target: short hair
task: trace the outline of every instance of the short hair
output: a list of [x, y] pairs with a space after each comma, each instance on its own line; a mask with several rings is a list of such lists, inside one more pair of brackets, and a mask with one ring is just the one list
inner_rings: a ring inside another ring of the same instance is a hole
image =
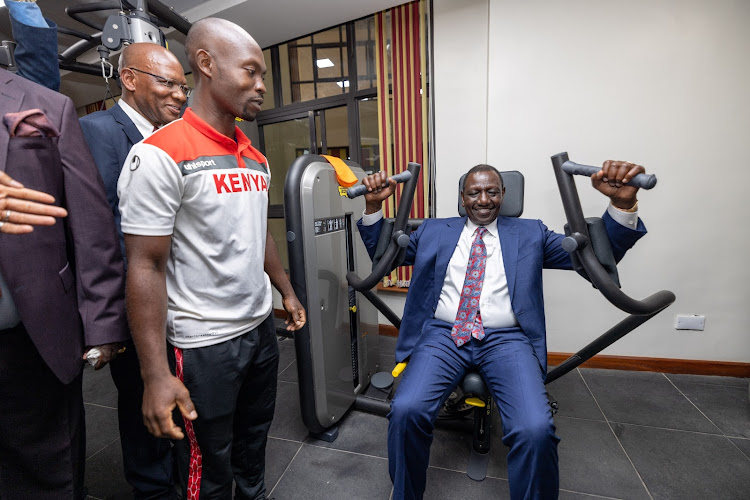
[[500, 172], [494, 167], [488, 164], [478, 164], [473, 167], [461, 178], [460, 185], [460, 192], [463, 193], [466, 179], [467, 179], [469, 175], [479, 172], [490, 171], [496, 173], [500, 181], [500, 185], [502, 189], [504, 186], [504, 184], [502, 176]]

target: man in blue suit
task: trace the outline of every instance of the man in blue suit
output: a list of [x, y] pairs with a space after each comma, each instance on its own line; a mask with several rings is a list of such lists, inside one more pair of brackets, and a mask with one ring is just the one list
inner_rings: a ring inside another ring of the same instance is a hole
[[[488, 165], [478, 165], [469, 171], [461, 196], [468, 218], [428, 219], [411, 235], [404, 265], [415, 265], [406, 302], [396, 350], [396, 362], [409, 360], [390, 411], [388, 441], [390, 474], [394, 485], [393, 500], [423, 498], [435, 419], [442, 404], [470, 368], [478, 370], [489, 387], [501, 414], [505, 444], [510, 448], [507, 457], [511, 498], [557, 499], [559, 485], [557, 437], [544, 386], [547, 364], [542, 276], [543, 268], [572, 269], [569, 254], [560, 246], [564, 236], [551, 231], [539, 220], [498, 217], [505, 190], [499, 171]], [[647, 231], [637, 215], [637, 189], [626, 183], [644, 168], [627, 162], [607, 161], [592, 179], [593, 186], [612, 200], [603, 217], [616, 261]], [[367, 189], [365, 214], [357, 225], [370, 254], [374, 253], [382, 224], [381, 203], [393, 193], [396, 185], [381, 171], [362, 180]]]
[[[117, 195], [117, 182], [124, 162], [132, 146], [151, 134], [154, 130], [177, 119], [189, 92], [182, 67], [177, 58], [165, 48], [153, 43], [136, 43], [125, 48], [120, 56], [119, 71], [123, 93], [117, 105], [107, 110], [95, 112], [80, 119], [85, 137], [104, 182], [108, 201], [114, 215], [123, 257], [125, 256], [124, 241], [120, 225], [119, 199]], [[126, 479], [134, 489], [135, 498], [170, 498], [174, 495], [172, 453], [170, 440], [153, 437], [144, 426], [141, 409], [143, 388], [137, 354], [131, 339], [126, 345], [126, 350], [110, 366], [112, 377], [118, 389], [118, 418]]]

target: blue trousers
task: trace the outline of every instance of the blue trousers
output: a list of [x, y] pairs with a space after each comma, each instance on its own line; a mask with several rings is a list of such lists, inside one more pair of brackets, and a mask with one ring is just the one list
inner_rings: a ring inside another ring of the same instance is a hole
[[424, 324], [421, 337], [409, 360], [389, 413], [388, 446], [390, 476], [394, 485], [393, 500], [421, 499], [424, 493], [435, 419], [441, 406], [468, 370], [475, 369], [479, 371], [492, 393], [501, 415], [503, 430], [503, 443], [510, 448], [507, 457], [511, 499], [557, 499], [559, 484], [557, 445], [560, 439], [555, 435], [555, 429], [544, 386], [544, 374], [527, 337], [518, 328], [494, 330], [486, 329], [486, 336], [481, 342], [474, 339], [458, 348], [450, 336], [451, 324], [433, 319]]

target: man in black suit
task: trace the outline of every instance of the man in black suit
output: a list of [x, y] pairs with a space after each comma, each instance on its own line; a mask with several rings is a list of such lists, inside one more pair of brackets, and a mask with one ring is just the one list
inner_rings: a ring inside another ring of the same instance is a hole
[[[122, 86], [122, 95], [118, 104], [110, 109], [93, 113], [80, 119], [81, 126], [102, 178], [120, 239], [123, 256], [125, 255], [118, 204], [117, 183], [123, 164], [132, 146], [151, 134], [156, 129], [178, 118], [188, 93], [183, 69], [175, 56], [165, 48], [153, 43], [136, 43], [125, 48], [120, 57], [119, 70]], [[111, 375], [118, 389], [118, 416], [125, 475], [137, 498], [171, 498], [174, 494], [171, 443], [166, 439], [155, 438], [144, 426], [141, 411], [143, 388], [137, 354], [130, 340], [125, 351], [110, 365]]]
[[[96, 364], [99, 369], [114, 356], [121, 342], [128, 338], [124, 307], [124, 270], [111, 214], [107, 207], [103, 186], [78, 124], [74, 103], [67, 97], [0, 69], [0, 167], [10, 178], [1, 175], [0, 204], [0, 347], [0, 490], [3, 500], [81, 498], [83, 494], [83, 471], [85, 448], [82, 390], [82, 359], [95, 346], [101, 353]], [[51, 196], [65, 207], [68, 217], [49, 226], [47, 216], [63, 216], [65, 212], [45, 206]], [[28, 202], [42, 202], [36, 208]], [[14, 178], [25, 187], [12, 183]]]

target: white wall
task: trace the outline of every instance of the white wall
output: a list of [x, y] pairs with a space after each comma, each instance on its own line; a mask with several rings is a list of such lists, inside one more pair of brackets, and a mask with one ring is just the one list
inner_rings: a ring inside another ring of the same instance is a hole
[[[562, 230], [564, 218], [549, 157], [564, 150], [579, 163], [598, 164], [609, 158], [639, 162], [660, 178], [655, 190], [640, 193], [640, 213], [650, 232], [619, 265], [624, 291], [639, 299], [666, 287], [677, 294], [676, 304], [604, 352], [608, 354], [750, 362], [750, 332], [744, 322], [750, 302], [750, 269], [744, 259], [750, 240], [744, 223], [748, 213], [745, 193], [750, 182], [747, 156], [750, 134], [750, 31], [744, 26], [750, 17], [750, 2], [723, 0], [633, 0], [626, 2], [587, 0], [535, 0], [520, 2], [513, 0], [434, 0], [435, 93], [437, 216], [455, 215], [455, 186], [459, 175], [478, 162], [487, 162], [501, 169], [519, 169], [527, 178], [525, 217], [542, 218], [551, 229]], [[574, 273], [545, 271], [549, 351], [573, 352], [624, 316]], [[584, 211], [589, 216], [601, 215], [607, 201], [580, 178], [578, 184]], [[673, 329], [674, 314], [706, 314], [705, 332], [679, 332]]]

